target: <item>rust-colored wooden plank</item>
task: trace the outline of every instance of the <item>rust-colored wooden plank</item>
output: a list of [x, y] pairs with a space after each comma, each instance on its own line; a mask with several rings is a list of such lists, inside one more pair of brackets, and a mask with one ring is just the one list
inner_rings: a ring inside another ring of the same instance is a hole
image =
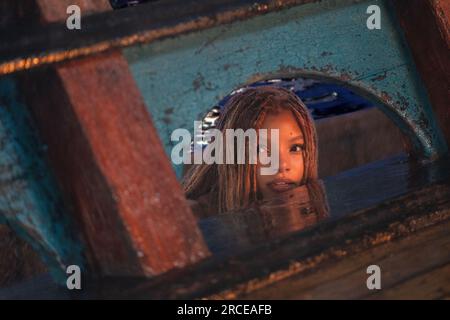
[[162, 147], [140, 94], [128, 69], [127, 61], [117, 52], [70, 63], [62, 66], [24, 76], [23, 88], [43, 139], [48, 146], [48, 155], [55, 173], [72, 204], [85, 235], [98, 271], [105, 275], [117, 275], [158, 274], [174, 267], [180, 267], [198, 260], [207, 255], [207, 250], [173, 171]]
[[393, 0], [400, 23], [403, 29], [419, 72], [424, 82], [435, 113], [448, 145], [450, 146], [450, 110], [449, 106], [450, 92], [450, 2], [446, 0]]
[[[49, 26], [33, 28], [15, 28], [15, 33], [7, 32], [3, 34], [8, 41], [0, 42], [0, 74], [8, 74], [44, 65], [56, 63], [112, 50], [151, 42], [217, 26], [296, 6], [319, 1], [320, 0], [260, 0], [256, 3], [252, 0], [174, 0], [170, 1], [158, 1], [146, 3], [126, 9], [100, 13], [86, 18], [82, 21], [82, 32], [63, 33], [59, 24], [53, 24]], [[11, 15], [7, 14], [5, 18], [0, 17], [0, 25], [8, 25]], [[4, 7], [0, 1], [0, 9]], [[35, 0], [20, 0], [24, 1], [37, 1]]]
[[[208, 251], [179, 184], [167, 158], [138, 89], [130, 72], [126, 61], [120, 52], [112, 52], [21, 75], [22, 90], [35, 118], [37, 127], [42, 139], [48, 146], [48, 157], [51, 165], [85, 237], [87, 248], [87, 256], [93, 272], [102, 275], [154, 275], [195, 262], [208, 255]], [[43, 20], [47, 22], [64, 19], [66, 12], [63, 8], [69, 1], [51, 0], [36, 0]], [[93, 4], [89, 1], [70, 1], [92, 11], [104, 10], [107, 0]]]

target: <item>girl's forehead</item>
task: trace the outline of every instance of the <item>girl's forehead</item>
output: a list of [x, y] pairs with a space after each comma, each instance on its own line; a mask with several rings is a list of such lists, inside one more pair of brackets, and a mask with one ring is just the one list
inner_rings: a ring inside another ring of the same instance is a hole
[[293, 113], [289, 110], [283, 110], [277, 113], [271, 113], [267, 114], [261, 125], [261, 129], [280, 129], [280, 134], [297, 135], [301, 134], [301, 130], [295, 117]]

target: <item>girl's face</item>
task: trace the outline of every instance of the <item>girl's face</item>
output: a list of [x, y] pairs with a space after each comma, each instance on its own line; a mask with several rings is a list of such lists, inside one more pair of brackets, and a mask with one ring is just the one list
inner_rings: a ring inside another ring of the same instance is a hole
[[[305, 145], [303, 134], [294, 117], [290, 110], [283, 110], [275, 114], [268, 114], [265, 118], [260, 129], [267, 129], [268, 142], [265, 146], [259, 145], [263, 148], [267, 148], [271, 146], [270, 136], [271, 138], [270, 129], [279, 129], [279, 171], [274, 175], [261, 175], [260, 170], [261, 163], [257, 165], [257, 183], [258, 189], [262, 194], [264, 198], [268, 198], [277, 194], [291, 189], [299, 185], [304, 174], [304, 163], [303, 152]], [[270, 150], [266, 150], [268, 151], [270, 155]]]

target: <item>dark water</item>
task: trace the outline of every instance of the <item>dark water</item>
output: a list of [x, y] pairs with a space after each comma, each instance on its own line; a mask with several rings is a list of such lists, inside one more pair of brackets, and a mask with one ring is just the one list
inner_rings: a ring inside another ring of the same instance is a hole
[[301, 232], [325, 221], [338, 219], [355, 211], [372, 207], [430, 184], [450, 180], [450, 162], [448, 158], [431, 163], [417, 163], [410, 161], [405, 154], [400, 155], [353, 169], [332, 177], [327, 178], [320, 184], [312, 186], [301, 186], [268, 201], [258, 203], [244, 210], [222, 214], [201, 220], [199, 224], [205, 239], [212, 253], [221, 256], [228, 256], [262, 243], [282, 238], [295, 232]]

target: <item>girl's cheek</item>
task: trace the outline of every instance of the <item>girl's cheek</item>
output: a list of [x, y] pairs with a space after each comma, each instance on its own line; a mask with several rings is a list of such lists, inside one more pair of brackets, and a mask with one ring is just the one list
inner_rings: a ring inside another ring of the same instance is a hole
[[304, 165], [303, 156], [301, 155], [296, 155], [291, 158], [292, 169], [297, 172], [301, 172], [301, 174], [304, 170]]
[[303, 158], [302, 154], [293, 154], [292, 156], [291, 154], [290, 160], [291, 158], [291, 163], [297, 165], [302, 165], [303, 163]]

